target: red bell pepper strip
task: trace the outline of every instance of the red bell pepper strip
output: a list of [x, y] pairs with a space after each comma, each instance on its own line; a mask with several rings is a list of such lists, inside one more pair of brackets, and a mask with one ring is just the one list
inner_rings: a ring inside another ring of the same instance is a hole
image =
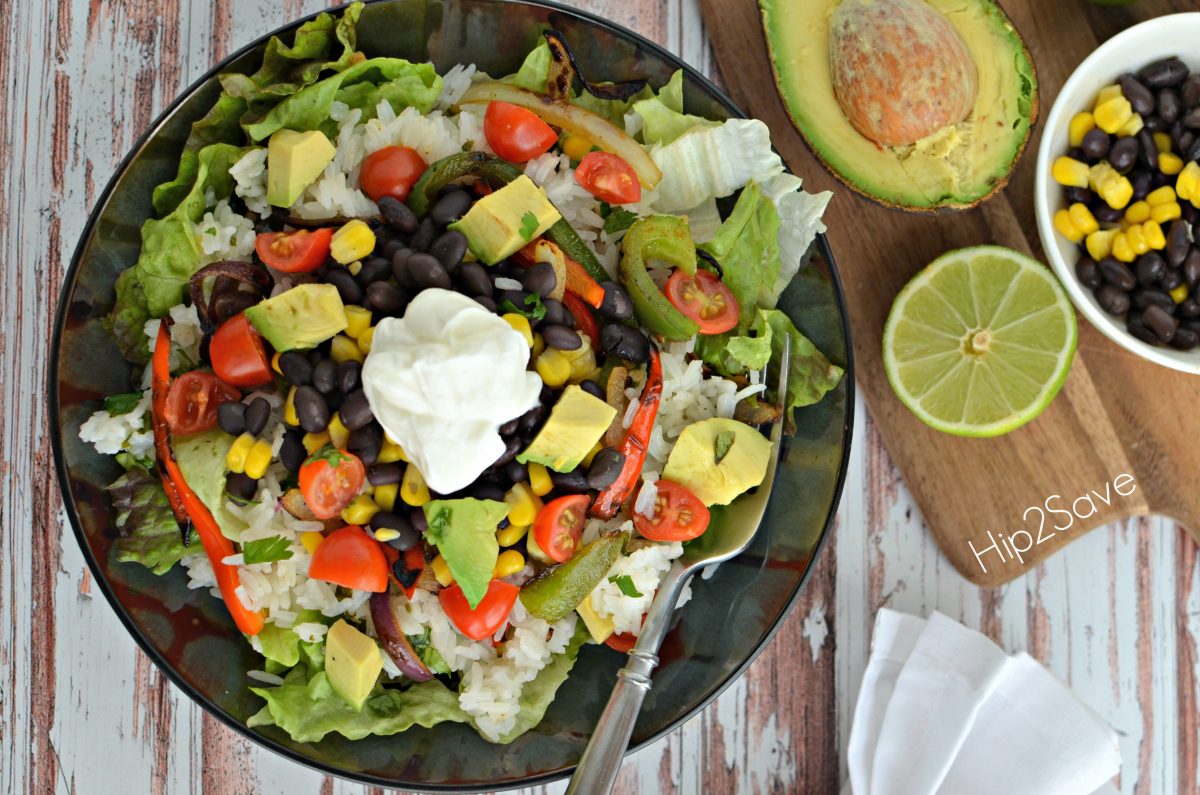
[[593, 313], [581, 299], [571, 292], [565, 292], [562, 302], [574, 319], [578, 331], [588, 336], [594, 352], [599, 352], [601, 348], [599, 327]]
[[657, 349], [651, 346], [649, 364], [646, 382], [639, 400], [640, 404], [619, 450], [625, 455], [625, 464], [616, 481], [598, 495], [590, 510], [592, 516], [605, 519], [614, 517], [636, 488], [644, 464], [652, 430], [659, 406], [663, 385], [661, 360]]
[[189, 522], [195, 527], [213, 569], [223, 599], [239, 630], [248, 635], [256, 635], [265, 627], [262, 614], [246, 609], [236, 592], [240, 583], [237, 568], [223, 562], [224, 558], [235, 553], [232, 542], [223, 535], [218, 524], [207, 507], [189, 487], [175, 459], [170, 445], [169, 430], [164, 414], [170, 382], [170, 345], [169, 318], [162, 318], [152, 359], [152, 417], [158, 468], [166, 492], [177, 520], [183, 526]]

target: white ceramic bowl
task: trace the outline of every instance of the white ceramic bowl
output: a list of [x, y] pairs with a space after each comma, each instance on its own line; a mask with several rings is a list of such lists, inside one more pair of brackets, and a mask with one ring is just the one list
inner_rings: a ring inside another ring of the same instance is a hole
[[1091, 291], [1078, 281], [1074, 269], [1079, 249], [1056, 232], [1052, 222], [1054, 214], [1066, 204], [1063, 188], [1050, 177], [1053, 161], [1068, 150], [1068, 124], [1075, 113], [1091, 108], [1099, 89], [1115, 82], [1120, 75], [1135, 71], [1160, 58], [1178, 56], [1194, 71], [1200, 71], [1200, 52], [1195, 45], [1200, 39], [1200, 13], [1185, 13], [1156, 18], [1126, 30], [1103, 44], [1076, 69], [1061, 90], [1045, 122], [1038, 154], [1035, 196], [1038, 230], [1046, 256], [1079, 311], [1106, 336], [1122, 347], [1149, 361], [1184, 372], [1200, 374], [1200, 348], [1185, 352], [1164, 346], [1156, 347], [1145, 344], [1126, 331], [1123, 319], [1109, 315], [1099, 306]]

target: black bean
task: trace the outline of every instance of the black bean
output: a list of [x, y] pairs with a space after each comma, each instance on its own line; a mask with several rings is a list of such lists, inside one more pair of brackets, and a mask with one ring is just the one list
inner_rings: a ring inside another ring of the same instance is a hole
[[1127, 137], [1120, 139], [1113, 145], [1108, 153], [1108, 160], [1114, 169], [1123, 174], [1128, 173], [1137, 162], [1139, 151], [1139, 142], [1134, 138]]
[[1186, 110], [1200, 105], [1200, 74], [1194, 74], [1189, 76], [1180, 89], [1181, 100]]
[[581, 381], [579, 385], [582, 390], [595, 397], [602, 399], [602, 400], [606, 398], [605, 390], [595, 381], [589, 379], [587, 380]]
[[534, 432], [539, 428], [546, 414], [546, 408], [544, 404], [540, 404], [531, 409], [519, 418], [519, 428], [522, 433], [532, 436]]
[[1162, 257], [1155, 252], [1148, 252], [1137, 259], [1135, 266], [1135, 274], [1138, 285], [1149, 286], [1154, 284], [1166, 273], [1166, 264]]
[[1174, 306], [1174, 302], [1169, 294], [1161, 290], [1145, 288], [1140, 288], [1131, 293], [1132, 305], [1138, 309], [1145, 309], [1153, 305], [1158, 305], [1169, 311], [1173, 310]]
[[541, 328], [541, 333], [547, 347], [562, 350], [578, 350], [582, 345], [582, 339], [578, 333], [564, 326], [556, 325], [546, 325]]
[[1151, 173], [1147, 171], [1135, 169], [1129, 176], [1133, 191], [1132, 201], [1139, 201], [1145, 198], [1151, 190], [1152, 178]]
[[222, 403], [217, 408], [217, 424], [225, 432], [234, 436], [240, 435], [245, 430], [244, 417], [246, 405], [235, 400]]
[[1126, 327], [1130, 334], [1136, 338], [1152, 346], [1158, 346], [1158, 341], [1157, 336], [1146, 326], [1140, 313], [1131, 312], [1126, 319]]
[[498, 310], [495, 302], [490, 296], [478, 295], [473, 297], [474, 300], [490, 312], [494, 313]]
[[549, 472], [551, 480], [555, 488], [563, 491], [572, 492], [583, 492], [587, 491], [589, 487], [586, 473], [579, 467], [566, 473], [561, 473], [551, 470]]
[[373, 256], [365, 261], [356, 277], [359, 284], [366, 290], [372, 284], [388, 278], [392, 275], [390, 260], [380, 256]]
[[1111, 314], [1120, 316], [1128, 311], [1131, 302], [1128, 294], [1110, 284], [1106, 284], [1093, 292], [1102, 309]]
[[[1088, 188], [1068, 187], [1065, 192], [1068, 202], [1072, 204], [1077, 203], [1081, 203], [1090, 207], [1098, 201], [1098, 196]], [[601, 309], [603, 311], [603, 303]]]
[[1195, 132], [1187, 129], [1180, 137], [1178, 144], [1178, 151], [1185, 154], [1190, 153], [1191, 149], [1195, 146], [1197, 138]]
[[1086, 156], [1081, 147], [1074, 147], [1068, 150], [1067, 156], [1072, 159], [1081, 161], [1086, 160]]
[[1188, 319], [1181, 321], [1180, 328], [1185, 328], [1200, 333], [1200, 319]]
[[499, 433], [502, 436], [509, 436], [517, 432], [519, 425], [519, 418], [517, 418], [509, 421], [500, 426]]
[[270, 417], [271, 409], [270, 403], [264, 397], [257, 397], [246, 406], [244, 414], [244, 420], [245, 432], [257, 436], [261, 434], [265, 428]]
[[1145, 310], [1142, 317], [1144, 323], [1163, 343], [1170, 343], [1180, 322], [1165, 309], [1157, 305], [1152, 305]]
[[1167, 234], [1167, 244], [1165, 250], [1166, 262], [1173, 267], [1180, 267], [1187, 257], [1191, 247], [1190, 240], [1190, 231], [1187, 223], [1181, 220], [1176, 220], [1171, 225]]
[[345, 399], [345, 395], [338, 390], [335, 390], [324, 396], [327, 403], [331, 414], [339, 410]]
[[412, 279], [418, 288], [435, 288], [450, 289], [452, 285], [449, 274], [439, 261], [435, 257], [424, 253], [415, 253], [408, 259], [407, 268]]
[[1200, 222], [1200, 211], [1189, 201], [1179, 202], [1181, 210], [1181, 218], [1189, 223], [1195, 228]]
[[567, 325], [570, 314], [565, 307], [560, 301], [550, 298], [546, 298], [542, 300], [545, 312], [541, 322], [547, 325]]
[[350, 432], [347, 443], [347, 451], [358, 457], [366, 467], [370, 467], [376, 463], [383, 444], [383, 432], [378, 423], [372, 422]]
[[225, 489], [227, 493], [236, 498], [247, 501], [254, 499], [258, 491], [258, 480], [251, 477], [243, 473], [239, 473], [229, 472], [226, 477], [226, 485]]
[[477, 262], [464, 262], [457, 270], [454, 275], [454, 279], [464, 293], [473, 296], [490, 296], [493, 290], [493, 286], [485, 268]]
[[1176, 151], [1181, 150], [1180, 143], [1183, 135], [1187, 129], [1180, 120], [1173, 123], [1168, 131], [1171, 142]]
[[297, 351], [288, 351], [280, 355], [278, 365], [285, 379], [290, 383], [297, 386], [305, 385], [311, 383], [313, 372], [313, 365], [304, 353]]
[[1163, 290], [1172, 291], [1184, 283], [1182, 269], [1169, 269], [1159, 281], [1159, 285]]
[[504, 502], [504, 490], [494, 482], [482, 481], [472, 486], [470, 490], [471, 496], [480, 500], [493, 500], [499, 502]]
[[604, 290], [604, 295], [601, 305], [598, 310], [602, 316], [615, 320], [625, 320], [633, 315], [633, 303], [624, 287], [614, 281], [605, 281], [600, 284]]
[[1183, 125], [1191, 130], [1200, 129], [1200, 107], [1196, 107], [1188, 111], [1182, 118]]
[[528, 480], [529, 476], [528, 467], [520, 462], [514, 460], [506, 464], [503, 471], [506, 478], [514, 483], [524, 482]]
[[1097, 162], [1105, 158], [1109, 153], [1111, 145], [1111, 139], [1109, 135], [1099, 128], [1094, 128], [1084, 135], [1081, 148], [1090, 161]]
[[414, 251], [421, 252], [426, 251], [431, 244], [436, 233], [436, 229], [433, 221], [427, 217], [421, 221], [416, 231], [411, 238], [409, 245]]
[[[371, 530], [388, 529], [397, 531], [400, 535], [386, 543], [400, 551], [405, 551], [420, 542], [420, 536], [408, 519], [394, 512], [379, 512], [371, 519], [370, 524]], [[403, 557], [395, 563], [400, 566], [404, 565]]]
[[328, 394], [334, 391], [337, 387], [337, 379], [336, 374], [337, 364], [331, 359], [324, 359], [312, 369], [312, 384], [319, 393]]
[[1193, 133], [1193, 137], [1192, 141], [1183, 151], [1183, 159], [1186, 161], [1200, 161], [1200, 137]]
[[604, 352], [637, 363], [643, 363], [649, 359], [649, 342], [641, 332], [631, 327], [613, 323], [604, 326], [601, 331], [601, 346]]
[[347, 396], [339, 411], [339, 416], [343, 425], [350, 430], [357, 430], [371, 423], [374, 419], [374, 415], [363, 389], [358, 389]]
[[1155, 109], [1155, 99], [1153, 93], [1132, 74], [1125, 74], [1118, 81], [1124, 96], [1130, 103], [1134, 111], [1144, 117], [1151, 115]]
[[1184, 262], [1182, 268], [1182, 275], [1185, 283], [1190, 289], [1194, 289], [1200, 281], [1200, 249], [1192, 248]]
[[315, 348], [307, 352], [307, 358], [309, 362], [314, 368], [327, 358], [326, 354], [319, 349]]
[[343, 267], [334, 267], [327, 270], [322, 278], [324, 282], [335, 286], [344, 304], [357, 304], [362, 300], [363, 290], [353, 276]]
[[467, 237], [457, 230], [450, 230], [437, 237], [430, 246], [429, 251], [448, 271], [453, 271], [462, 261], [467, 251], [468, 245]]
[[303, 434], [295, 429], [288, 429], [285, 433], [279, 453], [279, 458], [281, 462], [289, 472], [297, 472], [307, 456], [307, 452], [303, 444]]
[[337, 365], [336, 375], [339, 390], [345, 394], [349, 394], [353, 392], [359, 387], [361, 375], [362, 365], [358, 362], [354, 360], [347, 360]]
[[386, 316], [398, 315], [407, 306], [408, 298], [402, 290], [389, 282], [383, 281], [378, 281], [367, 287], [367, 305], [374, 311]]
[[1095, 219], [1101, 223], [1115, 223], [1121, 220], [1124, 216], [1124, 209], [1115, 209], [1106, 204], [1102, 204], [1092, 210]]
[[1158, 151], [1156, 143], [1151, 132], [1143, 128], [1136, 136], [1136, 140], [1140, 149], [1139, 153], [1139, 162], [1151, 171], [1151, 175], [1152, 179], [1158, 173]]
[[390, 262], [392, 261], [397, 252], [407, 247], [407, 245], [404, 241], [397, 239], [389, 241], [382, 246], [379, 253]]
[[301, 428], [308, 433], [322, 433], [329, 424], [330, 416], [328, 405], [320, 392], [313, 386], [302, 386], [297, 388], [293, 399], [295, 412]]
[[500, 290], [494, 295], [497, 305], [503, 307], [506, 302], [510, 302], [512, 306], [522, 310], [526, 306], [525, 302], [529, 294], [520, 290]]
[[1169, 344], [1173, 347], [1182, 350], [1191, 350], [1197, 347], [1200, 342], [1200, 334], [1190, 329], [1177, 327]]
[[550, 295], [554, 291], [558, 284], [557, 276], [552, 265], [543, 262], [536, 264], [525, 271], [520, 280], [525, 290], [530, 293], [535, 293], [542, 297]]
[[379, 486], [400, 483], [403, 476], [404, 466], [399, 462], [376, 464], [367, 470], [367, 479], [371, 486]]
[[459, 188], [446, 193], [443, 197], [437, 200], [429, 210], [429, 218], [439, 225], [446, 226], [460, 219], [468, 210], [472, 202], [471, 195]]
[[1152, 176], [1151, 184], [1153, 189], [1159, 188], [1169, 184], [1174, 184], [1174, 178], [1162, 172], [1154, 172]]
[[1158, 93], [1157, 104], [1158, 115], [1166, 124], [1173, 124], [1178, 120], [1181, 110], [1181, 105], [1179, 96], [1173, 89], [1165, 88]]
[[1147, 86], [1154, 89], [1177, 85], [1181, 83], [1188, 77], [1189, 71], [1187, 66], [1177, 57], [1171, 57], [1154, 62], [1143, 68], [1137, 73], [1138, 78]]
[[1187, 298], [1176, 307], [1176, 316], [1188, 319], [1200, 318], [1200, 303], [1194, 295]]
[[509, 437], [505, 442], [505, 449], [502, 453], [492, 464], [489, 468], [493, 470], [500, 469], [513, 460], [522, 447], [521, 440], [515, 437]]
[[380, 199], [377, 203], [383, 220], [406, 234], [412, 234], [417, 228], [419, 221], [415, 213], [402, 202], [392, 196], [387, 196]]
[[604, 447], [594, 456], [588, 471], [587, 482], [589, 489], [600, 490], [605, 489], [617, 480], [625, 464], [625, 455], [616, 449], [609, 447]]
[[409, 520], [413, 528], [419, 533], [423, 534], [427, 531], [428, 527], [427, 521], [423, 509], [419, 507], [412, 509], [409, 515]]
[[392, 272], [399, 284], [403, 287], [410, 289], [416, 288], [416, 284], [412, 279], [407, 267], [408, 261], [414, 252], [411, 248], [405, 247], [398, 250], [392, 257]]
[[1099, 269], [1105, 281], [1126, 292], [1132, 290], [1136, 285], [1136, 279], [1129, 267], [1110, 256], [1102, 259], [1098, 264]]
[[1156, 116], [1151, 116], [1143, 118], [1143, 128], [1152, 133], [1157, 132], [1165, 131], [1168, 126], [1164, 121]]

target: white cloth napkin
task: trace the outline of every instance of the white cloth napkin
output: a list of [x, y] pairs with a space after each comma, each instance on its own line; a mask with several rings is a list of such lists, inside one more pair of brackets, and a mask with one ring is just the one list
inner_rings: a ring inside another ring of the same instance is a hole
[[1119, 771], [1120, 757], [1116, 735], [1108, 725], [1035, 660], [1023, 653], [1010, 657], [986, 637], [936, 612], [927, 620], [884, 609], [877, 616], [870, 657], [858, 699], [848, 746], [849, 786], [853, 795], [1078, 795], [1115, 792], [1110, 783]]

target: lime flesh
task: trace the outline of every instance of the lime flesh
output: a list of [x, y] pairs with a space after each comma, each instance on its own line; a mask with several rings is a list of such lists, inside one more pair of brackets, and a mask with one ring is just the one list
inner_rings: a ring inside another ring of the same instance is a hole
[[1077, 329], [1073, 306], [1051, 272], [1035, 260], [1003, 247], [981, 246], [952, 251], [938, 258], [911, 280], [896, 297], [885, 325], [883, 343], [884, 366], [891, 386], [902, 403], [928, 425], [940, 431], [962, 436], [989, 437], [1007, 433], [1034, 419], [1051, 402], [1065, 380], [1076, 349]]

